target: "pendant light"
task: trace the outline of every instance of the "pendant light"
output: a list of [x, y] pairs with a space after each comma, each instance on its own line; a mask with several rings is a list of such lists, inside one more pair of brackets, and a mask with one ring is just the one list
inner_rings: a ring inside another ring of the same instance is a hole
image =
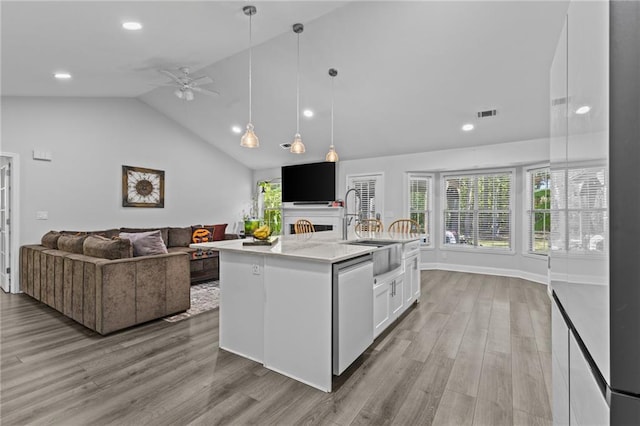
[[252, 16], [258, 12], [255, 6], [246, 6], [242, 8], [245, 15], [249, 16], [249, 121], [246, 127], [246, 131], [241, 139], [240, 146], [248, 148], [255, 148], [259, 147], [259, 140], [254, 131], [254, 127], [252, 123], [252, 25]]
[[327, 154], [325, 160], [328, 162], [339, 162], [339, 157], [334, 146], [334, 79], [338, 72], [335, 68], [331, 68], [328, 72], [331, 78], [331, 143]]
[[300, 87], [300, 33], [303, 33], [304, 28], [303, 24], [298, 23], [293, 25], [293, 31], [298, 35], [297, 44], [297, 92], [296, 96], [297, 100], [297, 122], [296, 133], [294, 137], [294, 140], [290, 148], [290, 152], [296, 154], [301, 154], [305, 152], [305, 147], [302, 141], [299, 128], [300, 116], [299, 97]]

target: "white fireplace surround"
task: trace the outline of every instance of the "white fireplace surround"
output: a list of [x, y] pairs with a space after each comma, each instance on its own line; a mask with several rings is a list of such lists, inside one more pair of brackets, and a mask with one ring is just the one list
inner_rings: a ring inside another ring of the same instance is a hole
[[291, 225], [294, 225], [297, 220], [302, 219], [306, 219], [312, 222], [315, 226], [322, 225], [331, 226], [334, 231], [341, 232], [342, 223], [343, 207], [334, 207], [327, 204], [308, 205], [310, 204], [295, 205], [294, 203], [284, 203], [282, 210], [283, 220], [283, 235], [291, 234]]

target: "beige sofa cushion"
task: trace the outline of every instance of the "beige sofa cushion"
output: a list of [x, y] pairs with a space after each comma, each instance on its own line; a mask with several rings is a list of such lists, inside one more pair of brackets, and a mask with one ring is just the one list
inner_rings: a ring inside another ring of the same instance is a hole
[[84, 255], [102, 258], [111, 260], [116, 259], [128, 258], [133, 257], [133, 247], [130, 241], [131, 240], [118, 238], [111, 239], [96, 235], [90, 235], [85, 240], [83, 246]]
[[57, 244], [59, 250], [66, 251], [72, 253], [79, 254], [83, 254], [83, 248], [84, 240], [88, 237], [85, 235], [70, 235], [62, 234], [58, 239]]
[[182, 228], [168, 228], [168, 241], [167, 247], [188, 247], [191, 242], [192, 232], [190, 227], [186, 227]]
[[62, 235], [60, 232], [56, 231], [50, 231], [41, 237], [41, 244], [46, 247], [50, 249], [57, 249], [58, 247], [58, 240], [61, 235]]

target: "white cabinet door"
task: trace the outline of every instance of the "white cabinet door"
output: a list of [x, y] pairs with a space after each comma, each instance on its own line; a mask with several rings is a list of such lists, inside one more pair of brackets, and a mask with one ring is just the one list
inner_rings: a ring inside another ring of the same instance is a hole
[[391, 317], [392, 322], [402, 313], [404, 305], [404, 295], [405, 291], [404, 280], [404, 273], [393, 280], [390, 285], [391, 297], [390, 295]]
[[406, 287], [411, 289], [412, 296], [412, 300], [419, 300], [421, 295], [420, 271], [419, 268], [419, 256], [415, 255], [407, 259], [407, 267], [405, 271], [405, 279], [410, 280], [410, 287], [408, 286]]
[[377, 283], [373, 289], [374, 294], [373, 295], [374, 299], [373, 314], [374, 338], [378, 336], [391, 322], [390, 300], [391, 294], [391, 286], [387, 281], [382, 283]]

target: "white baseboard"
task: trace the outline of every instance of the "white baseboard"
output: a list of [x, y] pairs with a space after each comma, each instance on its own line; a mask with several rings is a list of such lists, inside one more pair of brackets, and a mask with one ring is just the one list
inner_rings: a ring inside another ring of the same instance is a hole
[[480, 274], [502, 276], [519, 278], [543, 284], [548, 285], [548, 279], [547, 275], [536, 274], [518, 270], [476, 266], [466, 265], [447, 264], [437, 263], [420, 263], [420, 270], [443, 270], [459, 272], [475, 273]]

